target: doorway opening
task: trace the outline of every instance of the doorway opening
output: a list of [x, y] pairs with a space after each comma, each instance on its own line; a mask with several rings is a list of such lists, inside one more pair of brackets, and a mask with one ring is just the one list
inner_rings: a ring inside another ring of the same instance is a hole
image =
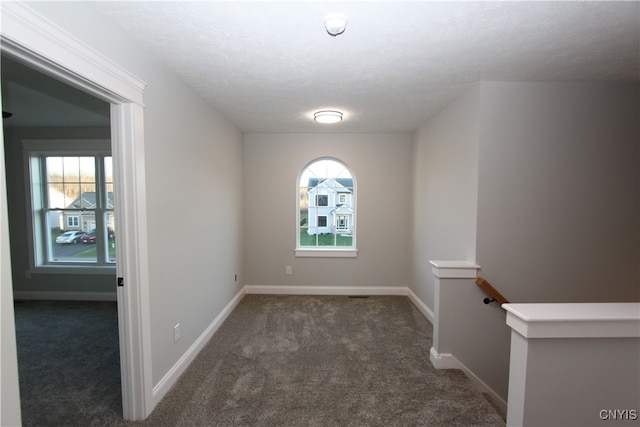
[[[2, 56], [2, 94], [4, 146], [11, 256], [11, 262], [22, 417], [23, 425], [54, 424], [65, 420], [51, 419], [52, 414], [80, 419], [87, 414], [122, 417], [122, 400], [116, 293], [115, 236], [115, 210], [113, 204], [113, 175], [110, 150], [110, 104], [63, 83], [6, 56]], [[100, 374], [109, 373], [109, 382]], [[34, 141], [40, 146], [34, 152]]]
[[[0, 38], [2, 54], [99, 99], [110, 104], [111, 138], [113, 156], [115, 204], [118, 208], [114, 237], [119, 244], [116, 252], [117, 304], [122, 394], [122, 412], [125, 420], [144, 420], [155, 406], [153, 392], [151, 352], [146, 197], [144, 141], [144, 119], [143, 96], [146, 83], [31, 9], [27, 3], [10, 2], [2, 4], [3, 20]], [[11, 269], [11, 253], [7, 229], [7, 201], [3, 195], [0, 199], [0, 246], [4, 252], [0, 262], [2, 277], [1, 287], [3, 304], [2, 317], [4, 327], [2, 336], [3, 372], [3, 404], [15, 409], [2, 412], [3, 423], [20, 425], [19, 394], [14, 328], [13, 305], [4, 302], [13, 300], [12, 278], [8, 273]], [[0, 180], [0, 191], [5, 193], [7, 189], [4, 180]], [[4, 178], [6, 162], [0, 162], [0, 172]]]

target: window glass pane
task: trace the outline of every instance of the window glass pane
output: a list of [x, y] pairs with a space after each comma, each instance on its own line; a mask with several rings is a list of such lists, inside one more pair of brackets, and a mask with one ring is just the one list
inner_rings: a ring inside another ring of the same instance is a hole
[[83, 208], [81, 196], [80, 184], [76, 182], [65, 182], [63, 185], [65, 198], [66, 202], [65, 208]]
[[[85, 244], [86, 233], [80, 228], [84, 222], [85, 224], [84, 211], [48, 211], [46, 215], [47, 227], [49, 233], [47, 245], [49, 249], [49, 262], [96, 262], [96, 253], [95, 248], [89, 247]], [[62, 224], [65, 228], [60, 228]]]
[[56, 156], [50, 156], [46, 158], [46, 170], [48, 194], [48, 207], [53, 208], [95, 208], [95, 184], [96, 180], [95, 169], [95, 158], [87, 156], [85, 157], [69, 156], [62, 157]]
[[52, 208], [65, 208], [71, 201], [66, 198], [63, 192], [63, 187], [61, 184], [57, 184], [48, 184], [47, 186], [48, 190], [47, 195], [47, 207]]
[[80, 174], [80, 161], [79, 157], [72, 156], [74, 157], [63, 157], [63, 181], [74, 181], [78, 182]]
[[112, 263], [116, 263], [116, 251], [115, 228], [115, 216], [114, 212], [107, 212], [105, 215], [105, 222], [107, 229], [107, 236], [106, 242], [107, 246], [106, 250], [107, 256], [107, 262]]
[[352, 246], [352, 242], [353, 238], [351, 235], [344, 235], [340, 234], [336, 236], [336, 245], [339, 246]]
[[106, 208], [112, 209], [114, 206], [114, 197], [113, 170], [112, 157], [108, 156], [104, 158], [105, 185], [105, 192], [107, 199], [106, 204]]
[[353, 178], [346, 166], [337, 161], [329, 159], [321, 159], [309, 165], [301, 174], [299, 185], [299, 246], [336, 246], [353, 247], [353, 227], [355, 219]]
[[[93, 155], [47, 156], [42, 154], [32, 153], [32, 172], [31, 180], [33, 195], [33, 210], [35, 246], [34, 254], [37, 266], [49, 264], [106, 265], [115, 263], [115, 236], [113, 204], [113, 169], [111, 156]], [[44, 160], [44, 170], [42, 170], [40, 160]]]
[[78, 200], [78, 207], [88, 209], [97, 209], [96, 190], [95, 184], [83, 183], [81, 185], [81, 193]]
[[319, 234], [318, 237], [318, 241], [317, 245], [320, 246], [335, 246], [335, 235], [333, 234]]

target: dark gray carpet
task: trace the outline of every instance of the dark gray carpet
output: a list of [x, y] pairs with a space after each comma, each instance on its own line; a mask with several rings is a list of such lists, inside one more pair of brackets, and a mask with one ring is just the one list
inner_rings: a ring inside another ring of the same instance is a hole
[[462, 372], [455, 370], [435, 370], [430, 363], [431, 326], [406, 297], [382, 297], [356, 298], [325, 296], [267, 296], [249, 295], [244, 298], [174, 387], [143, 425], [157, 426], [503, 426], [504, 421], [482, 395], [475, 391]]
[[19, 380], [23, 426], [81, 426], [104, 425], [122, 418], [117, 312], [116, 302], [25, 301], [15, 303], [16, 334], [18, 354]]
[[[504, 421], [482, 395], [475, 391], [462, 372], [455, 370], [435, 370], [429, 363], [432, 327], [406, 297], [263, 296], [247, 294], [148, 419], [140, 423], [123, 422], [121, 412], [117, 332], [115, 304], [98, 303], [90, 309], [82, 303], [16, 303], [16, 317], [24, 426], [390, 426], [505, 426]], [[28, 338], [44, 334], [47, 339]]]

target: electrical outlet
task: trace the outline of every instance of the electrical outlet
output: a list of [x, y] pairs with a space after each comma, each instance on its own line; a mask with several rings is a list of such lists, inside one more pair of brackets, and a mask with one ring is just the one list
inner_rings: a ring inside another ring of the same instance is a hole
[[286, 267], [285, 271], [286, 275], [292, 275], [292, 266], [286, 266]]
[[181, 336], [180, 323], [179, 323], [174, 326], [174, 343], [179, 341]]

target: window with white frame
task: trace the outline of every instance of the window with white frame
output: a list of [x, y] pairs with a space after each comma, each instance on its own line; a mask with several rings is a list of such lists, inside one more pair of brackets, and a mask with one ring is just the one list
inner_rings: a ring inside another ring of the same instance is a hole
[[356, 216], [355, 195], [355, 180], [353, 174], [342, 161], [332, 158], [320, 158], [308, 164], [301, 172], [298, 178], [297, 189], [298, 193], [297, 214], [297, 237], [296, 256], [356, 256], [356, 245], [355, 220]]
[[31, 207], [31, 242], [32, 266], [37, 269], [51, 267], [97, 267], [102, 268], [115, 265], [116, 250], [113, 175], [113, 163], [108, 142], [80, 144], [76, 142], [32, 142], [24, 142], [29, 182]]
[[74, 215], [71, 215], [67, 216], [67, 228], [71, 229], [72, 228], [79, 228], [80, 221], [79, 220], [79, 216]]

